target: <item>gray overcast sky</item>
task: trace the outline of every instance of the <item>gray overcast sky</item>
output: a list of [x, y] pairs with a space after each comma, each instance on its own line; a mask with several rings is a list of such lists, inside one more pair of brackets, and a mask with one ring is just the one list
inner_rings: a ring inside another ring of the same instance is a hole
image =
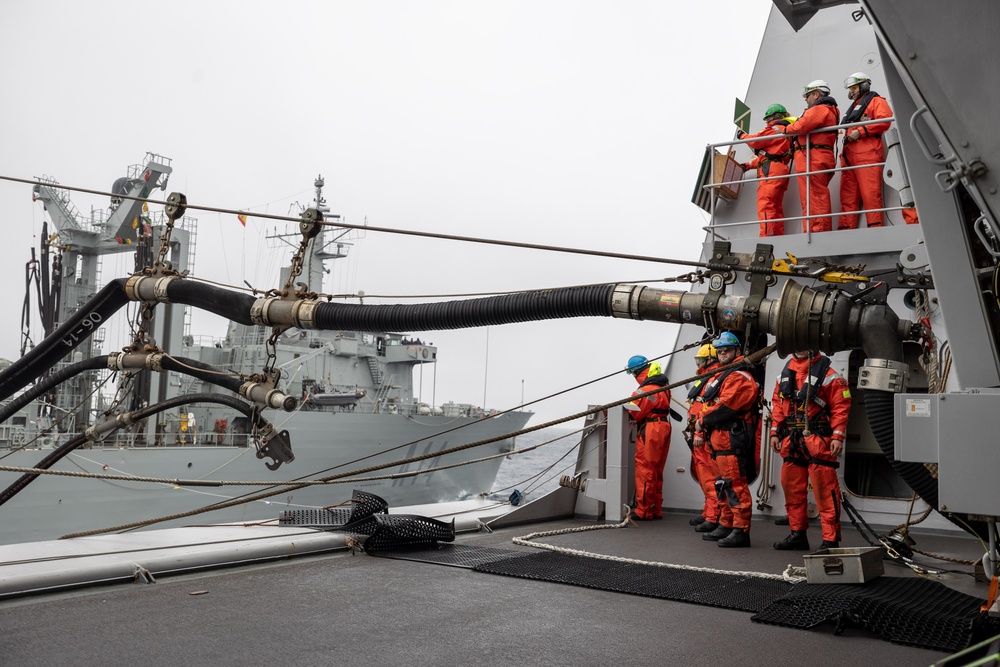
[[[285, 215], [294, 202], [308, 203], [316, 174], [324, 174], [329, 207], [349, 222], [618, 252], [697, 259], [706, 218], [689, 200], [706, 143], [731, 138], [734, 97], [744, 97], [771, 3], [766, 0], [691, 2], [499, 1], [140, 2], [5, 2], [0, 10], [0, 174], [24, 178], [49, 175], [67, 185], [106, 190], [149, 150], [173, 159], [168, 192], [183, 191], [191, 203]], [[414, 333], [440, 347], [438, 368], [423, 371], [423, 400], [472, 402], [503, 409], [542, 396], [621, 369], [631, 354], [659, 355], [671, 350], [674, 325], [592, 318], [444, 332]], [[397, 295], [485, 292], [655, 279], [688, 271], [681, 267], [369, 233], [331, 274], [326, 291]], [[233, 216], [195, 213], [199, 223], [195, 274], [224, 282], [271, 286], [288, 251], [275, 258], [259, 240], [274, 224], [252, 218], [245, 231]], [[0, 182], [0, 212], [5, 240], [1, 267], [8, 323], [0, 331], [0, 357], [17, 358], [25, 262], [37, 242], [43, 212], [26, 185]], [[635, 387], [630, 377], [622, 374], [536, 407], [536, 423], [627, 395]], [[193, 333], [221, 336], [225, 328], [217, 318], [197, 314]], [[78, 210], [107, 207], [104, 198], [73, 193]], [[107, 262], [104, 278], [119, 270]]]

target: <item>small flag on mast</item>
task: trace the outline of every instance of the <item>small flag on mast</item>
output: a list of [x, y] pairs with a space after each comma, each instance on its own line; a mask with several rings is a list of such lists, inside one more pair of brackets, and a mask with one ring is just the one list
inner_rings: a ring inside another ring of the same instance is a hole
[[247, 223], [247, 215], [242, 213], [237, 216], [242, 225], [245, 227]]
[[749, 132], [750, 126], [750, 108], [737, 97], [735, 101], [734, 122], [738, 127], [738, 128], [744, 132]]

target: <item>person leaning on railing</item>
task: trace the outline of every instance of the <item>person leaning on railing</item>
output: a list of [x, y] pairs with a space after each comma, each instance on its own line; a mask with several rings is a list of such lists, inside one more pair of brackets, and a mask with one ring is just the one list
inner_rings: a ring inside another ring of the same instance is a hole
[[[784, 235], [784, 222], [780, 221], [784, 216], [783, 199], [789, 184], [789, 164], [791, 156], [791, 140], [776, 130], [775, 125], [787, 126], [796, 119], [788, 117], [787, 109], [782, 104], [772, 104], [766, 109], [764, 120], [768, 123], [760, 132], [749, 134], [741, 131], [737, 134], [739, 139], [758, 139], [747, 144], [756, 154], [752, 161], [743, 164], [744, 171], [756, 168], [759, 181], [757, 190], [758, 206], [758, 218], [761, 222], [760, 227], [760, 237]], [[771, 220], [780, 220], [777, 222], [767, 222]]]
[[838, 135], [836, 130], [821, 130], [838, 125], [839, 115], [836, 100], [830, 96], [830, 88], [824, 80], [815, 80], [805, 86], [803, 95], [808, 107], [796, 121], [786, 126], [776, 125], [775, 130], [790, 135], [797, 135], [793, 141], [793, 160], [798, 182], [800, 199], [803, 215], [816, 216], [807, 218], [809, 230], [813, 232], [830, 231], [832, 227], [831, 206], [829, 187], [836, 161], [834, 151]]
[[[863, 208], [866, 212], [866, 221], [869, 228], [883, 226], [882, 167], [885, 160], [885, 152], [882, 135], [890, 127], [890, 121], [849, 128], [845, 132], [841, 163], [845, 167], [857, 167], [861, 165], [873, 165], [865, 168], [844, 170], [841, 174], [840, 187], [841, 210], [845, 214], [838, 217], [838, 229], [856, 229], [859, 225], [859, 216], [856, 212]], [[871, 90], [871, 79], [863, 72], [857, 72], [845, 78], [844, 85], [852, 101], [845, 113], [841, 123], [846, 124], [892, 117], [893, 113], [887, 101], [876, 92]], [[907, 208], [901, 212], [907, 224], [916, 224], [918, 220], [915, 209]]]

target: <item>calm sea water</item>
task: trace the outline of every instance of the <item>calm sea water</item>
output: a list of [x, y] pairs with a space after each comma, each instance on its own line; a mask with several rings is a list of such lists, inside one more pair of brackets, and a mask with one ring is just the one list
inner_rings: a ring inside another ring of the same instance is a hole
[[515, 488], [523, 494], [526, 500], [532, 500], [558, 487], [558, 480], [561, 475], [571, 475], [575, 467], [578, 446], [581, 434], [570, 429], [550, 428], [517, 437], [516, 448], [521, 450], [540, 443], [547, 443], [534, 450], [509, 456], [502, 462], [493, 490], [494, 495], [507, 498]]

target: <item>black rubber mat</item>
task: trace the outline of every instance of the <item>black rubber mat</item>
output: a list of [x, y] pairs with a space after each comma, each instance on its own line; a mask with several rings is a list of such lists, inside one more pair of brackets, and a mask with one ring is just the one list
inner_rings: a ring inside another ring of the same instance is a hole
[[848, 626], [862, 627], [891, 642], [950, 652], [959, 650], [1000, 632], [1000, 622], [979, 612], [983, 600], [952, 590], [938, 582], [909, 578], [881, 577], [862, 585], [798, 584], [786, 594], [752, 617], [752, 621], [801, 628], [811, 628], [828, 621], [838, 623], [838, 629]]
[[473, 569], [480, 565], [500, 560], [528, 557], [535, 554], [528, 552], [490, 547], [477, 547], [465, 545], [434, 543], [436, 544], [405, 550], [396, 550], [392, 552], [373, 554], [381, 557], [453, 566], [468, 569]]
[[674, 600], [716, 607], [759, 613], [773, 601], [789, 592], [793, 585], [783, 581], [736, 574], [722, 574], [615, 561], [550, 552], [543, 552], [519, 558], [490, 562], [474, 567], [474, 571], [568, 584], [649, 597]]
[[290, 510], [283, 510], [279, 516], [279, 526], [307, 527], [322, 530], [339, 530], [350, 524], [362, 521], [374, 515], [388, 513], [388, 503], [379, 496], [354, 489], [350, 508], [329, 508]]

